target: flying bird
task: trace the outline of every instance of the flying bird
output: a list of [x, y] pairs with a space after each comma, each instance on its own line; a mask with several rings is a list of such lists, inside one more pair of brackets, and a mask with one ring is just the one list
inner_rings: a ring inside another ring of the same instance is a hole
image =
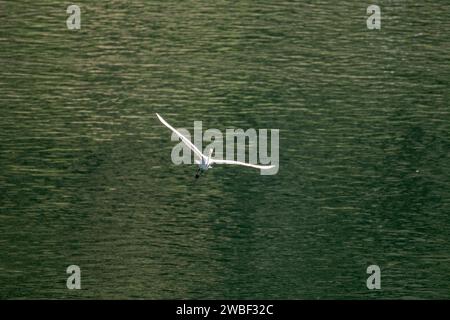
[[270, 169], [276, 167], [273, 165], [258, 165], [237, 161], [231, 160], [227, 160], [215, 159], [211, 157], [213, 151], [212, 147], [208, 152], [208, 155], [204, 155], [191, 141], [174, 128], [168, 123], [157, 113], [156, 114], [159, 120], [167, 127], [172, 131], [193, 151], [198, 160], [195, 160], [195, 163], [198, 164], [198, 168], [195, 177], [197, 179], [205, 172], [212, 167], [213, 164], [221, 164], [238, 165], [260, 169]]

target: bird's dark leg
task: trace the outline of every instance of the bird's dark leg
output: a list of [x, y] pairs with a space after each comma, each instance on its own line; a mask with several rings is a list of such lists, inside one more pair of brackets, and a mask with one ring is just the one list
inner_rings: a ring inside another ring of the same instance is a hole
[[200, 176], [200, 168], [198, 168], [196, 173], [195, 177], [197, 180]]

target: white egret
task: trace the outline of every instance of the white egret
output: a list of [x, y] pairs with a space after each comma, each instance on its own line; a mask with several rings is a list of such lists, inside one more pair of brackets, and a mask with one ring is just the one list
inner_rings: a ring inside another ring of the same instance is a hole
[[209, 151], [207, 156], [202, 153], [191, 141], [174, 128], [168, 123], [157, 113], [156, 114], [159, 120], [167, 127], [172, 131], [190, 148], [199, 159], [194, 161], [199, 167], [196, 173], [195, 178], [199, 178], [200, 174], [205, 172], [212, 167], [213, 164], [219, 164], [240, 165], [254, 168], [259, 169], [269, 169], [274, 168], [274, 165], [257, 165], [238, 161], [230, 160], [225, 160], [215, 159], [211, 157], [213, 151], [212, 147]]

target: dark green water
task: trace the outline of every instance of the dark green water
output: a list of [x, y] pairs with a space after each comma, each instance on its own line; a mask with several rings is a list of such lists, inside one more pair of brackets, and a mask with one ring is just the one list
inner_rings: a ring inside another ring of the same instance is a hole
[[[450, 5], [447, 0], [349, 1], [341, 3], [334, 1], [75, 1], [81, 8], [81, 30], [69, 31], [66, 26], [68, 2], [42, 1], [0, 1], [0, 298], [358, 298], [448, 298], [450, 294], [450, 89]], [[176, 166], [170, 162], [170, 132], [155, 119], [157, 111], [176, 127], [192, 128], [194, 120], [203, 120], [203, 128], [280, 128], [280, 170], [276, 176], [261, 176], [257, 171], [236, 167], [216, 167], [196, 182], [194, 165]], [[366, 268], [373, 263], [381, 266], [381, 291], [366, 289]], [[73, 263], [81, 267], [82, 290], [66, 289], [66, 268]], [[382, 30], [367, 30], [367, 5], [378, 4], [382, 12]]]

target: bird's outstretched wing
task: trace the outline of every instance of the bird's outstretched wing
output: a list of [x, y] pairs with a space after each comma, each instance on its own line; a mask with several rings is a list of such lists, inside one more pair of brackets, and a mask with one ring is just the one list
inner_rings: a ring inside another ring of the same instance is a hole
[[185, 137], [179, 132], [175, 129], [169, 124], [157, 113], [156, 114], [158, 118], [162, 123], [176, 134], [200, 159], [206, 158], [200, 151], [190, 140]]
[[223, 160], [215, 159], [211, 159], [210, 162], [212, 164], [221, 164], [240, 165], [250, 167], [258, 169], [270, 169], [276, 167], [273, 165], [258, 165], [242, 162], [230, 160]]

